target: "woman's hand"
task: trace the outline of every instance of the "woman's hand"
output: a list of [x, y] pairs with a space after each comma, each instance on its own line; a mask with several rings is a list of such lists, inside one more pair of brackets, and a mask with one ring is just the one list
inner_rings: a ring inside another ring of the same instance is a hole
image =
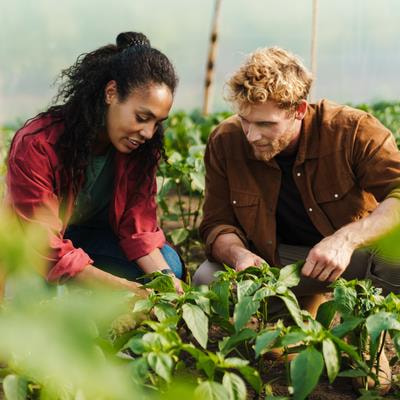
[[184, 291], [182, 287], [182, 281], [178, 278], [174, 276], [175, 277], [172, 277], [175, 289], [177, 293], [177, 294], [181, 295], [184, 294]]

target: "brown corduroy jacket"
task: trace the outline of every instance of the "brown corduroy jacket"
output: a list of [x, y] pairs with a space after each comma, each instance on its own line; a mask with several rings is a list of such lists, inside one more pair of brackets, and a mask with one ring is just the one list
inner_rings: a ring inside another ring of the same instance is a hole
[[[374, 210], [381, 201], [388, 197], [400, 198], [400, 155], [393, 136], [379, 121], [369, 114], [349, 107], [323, 100], [317, 104], [310, 104], [302, 124], [298, 151], [293, 170], [293, 175], [305, 207], [313, 224], [324, 237], [332, 234], [341, 227], [366, 216]], [[281, 171], [274, 158], [268, 162], [257, 160], [243, 132], [238, 116], [232, 116], [220, 124], [210, 136], [205, 154], [206, 176], [206, 193], [203, 219], [200, 226], [200, 234], [205, 243], [208, 258], [212, 259], [211, 252], [213, 243], [220, 234], [231, 233], [237, 234], [249, 249], [274, 265], [280, 262], [277, 254], [276, 221], [275, 216], [281, 180]]]

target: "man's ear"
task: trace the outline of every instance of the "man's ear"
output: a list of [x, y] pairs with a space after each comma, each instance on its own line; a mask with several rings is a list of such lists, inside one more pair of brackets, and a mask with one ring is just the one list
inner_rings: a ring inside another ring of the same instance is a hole
[[299, 120], [302, 120], [304, 117], [306, 113], [308, 104], [306, 100], [301, 100], [299, 104], [296, 109], [295, 114], [295, 118]]
[[118, 94], [116, 81], [114, 80], [112, 80], [108, 82], [105, 87], [105, 91], [104, 95], [105, 95], [104, 99], [106, 104], [111, 104], [112, 100], [116, 98], [117, 98]]

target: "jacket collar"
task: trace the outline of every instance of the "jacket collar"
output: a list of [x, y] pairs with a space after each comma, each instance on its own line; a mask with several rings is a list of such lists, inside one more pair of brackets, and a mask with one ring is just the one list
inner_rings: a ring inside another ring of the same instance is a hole
[[307, 159], [319, 158], [320, 154], [320, 139], [319, 137], [317, 107], [315, 104], [309, 104], [304, 118], [303, 118], [301, 127], [300, 140], [296, 160], [296, 164], [301, 164]]

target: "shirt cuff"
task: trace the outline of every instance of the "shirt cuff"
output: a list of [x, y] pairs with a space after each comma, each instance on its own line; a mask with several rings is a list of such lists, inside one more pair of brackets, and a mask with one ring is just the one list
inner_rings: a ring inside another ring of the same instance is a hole
[[60, 258], [58, 262], [52, 267], [48, 273], [47, 278], [48, 281], [58, 283], [64, 281], [73, 277], [84, 269], [88, 264], [93, 264], [93, 260], [82, 249], [78, 248], [71, 251], [66, 254]]
[[214, 227], [207, 236], [205, 243], [206, 247], [205, 250], [207, 258], [211, 261], [215, 261], [212, 256], [212, 246], [215, 241], [219, 235], [223, 234], [232, 233], [237, 235], [241, 240], [246, 247], [248, 247], [248, 242], [243, 232], [238, 228], [232, 225], [219, 225]]
[[133, 261], [150, 253], [157, 248], [162, 248], [166, 240], [163, 232], [160, 228], [155, 232], [145, 232], [134, 234], [128, 237], [120, 239], [120, 245], [126, 256], [129, 260]]

